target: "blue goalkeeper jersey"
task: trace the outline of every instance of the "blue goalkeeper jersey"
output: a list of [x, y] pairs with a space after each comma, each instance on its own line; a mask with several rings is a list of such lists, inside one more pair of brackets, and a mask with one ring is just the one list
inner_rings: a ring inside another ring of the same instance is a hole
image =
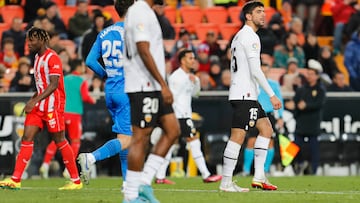
[[[90, 67], [96, 74], [102, 78], [107, 77], [105, 84], [105, 92], [107, 93], [124, 92], [124, 70], [123, 66], [124, 40], [124, 22], [118, 22], [104, 29], [98, 34], [97, 38], [90, 51], [86, 59], [86, 65]], [[103, 67], [97, 59], [102, 58], [104, 65]]]

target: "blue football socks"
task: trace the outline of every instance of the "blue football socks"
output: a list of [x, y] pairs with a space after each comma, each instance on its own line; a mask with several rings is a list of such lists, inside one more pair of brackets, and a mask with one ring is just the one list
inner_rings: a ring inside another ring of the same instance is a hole
[[120, 142], [117, 138], [113, 138], [115, 139], [110, 140], [103, 145], [92, 153], [97, 161], [103, 160], [115, 155], [119, 153], [120, 152], [122, 147]]
[[274, 148], [269, 148], [267, 154], [266, 161], [265, 159], [264, 169], [265, 173], [269, 173], [270, 171], [270, 167], [272, 163], [275, 153], [275, 152]]
[[244, 174], [249, 175], [251, 171], [251, 167], [254, 159], [254, 149], [245, 148], [244, 153], [244, 157], [243, 172]]
[[128, 162], [127, 157], [128, 153], [128, 149], [123, 149], [125, 150], [121, 150], [119, 154], [121, 166], [122, 175], [123, 179], [123, 181], [126, 181], [126, 174], [128, 166]]

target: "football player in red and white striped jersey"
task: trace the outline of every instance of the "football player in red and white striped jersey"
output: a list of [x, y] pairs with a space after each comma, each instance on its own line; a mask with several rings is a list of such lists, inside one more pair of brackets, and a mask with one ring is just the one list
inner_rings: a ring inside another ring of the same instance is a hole
[[0, 188], [17, 189], [21, 189], [21, 177], [32, 155], [34, 143], [34, 138], [39, 131], [44, 128], [44, 124], [46, 124], [48, 131], [51, 135], [62, 155], [64, 163], [70, 174], [71, 181], [64, 186], [59, 188], [61, 190], [67, 190], [82, 189], [82, 184], [79, 177], [72, 149], [65, 137], [64, 111], [65, 99], [64, 83], [62, 65], [59, 57], [56, 52], [48, 48], [49, 35], [44, 29], [33, 27], [27, 32], [28, 45], [30, 51], [36, 53], [34, 64], [34, 74], [37, 90], [27, 103], [24, 109], [26, 114], [24, 134], [21, 141], [21, 145], [12, 177], [0, 182]]

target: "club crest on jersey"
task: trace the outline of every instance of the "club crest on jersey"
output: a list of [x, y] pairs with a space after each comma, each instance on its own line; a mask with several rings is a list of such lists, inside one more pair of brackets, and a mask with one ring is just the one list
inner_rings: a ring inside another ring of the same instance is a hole
[[48, 113], [48, 118], [52, 119], [51, 118], [53, 117], [53, 113]]
[[254, 120], [250, 120], [249, 122], [249, 126], [252, 127], [256, 126], [255, 125], [255, 121]]
[[151, 122], [152, 118], [151, 114], [146, 114], [144, 118], [147, 123]]
[[253, 42], [252, 47], [254, 50], [259, 50], [259, 46], [260, 47], [258, 43], [254, 43]]
[[136, 29], [141, 32], [145, 31], [144, 30], [144, 24], [140, 23], [136, 25]]

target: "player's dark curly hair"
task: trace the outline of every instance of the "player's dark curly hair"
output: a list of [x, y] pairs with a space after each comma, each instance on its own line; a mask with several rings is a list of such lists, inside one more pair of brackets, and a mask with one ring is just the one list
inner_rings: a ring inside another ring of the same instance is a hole
[[128, 9], [134, 2], [134, 0], [115, 0], [115, 4], [114, 2], [115, 9], [120, 17], [124, 17], [125, 16]]
[[245, 24], [246, 18], [246, 14], [251, 14], [255, 8], [260, 7], [264, 7], [264, 4], [261, 2], [257, 0], [251, 0], [253, 1], [249, 1], [243, 6], [242, 11], [240, 14], [240, 20], [241, 20], [243, 24]]
[[30, 28], [27, 33], [27, 37], [30, 39], [35, 38], [46, 43], [47, 44], [49, 43], [50, 37], [48, 33], [48, 32], [43, 29], [36, 27], [34, 27], [34, 26]]

